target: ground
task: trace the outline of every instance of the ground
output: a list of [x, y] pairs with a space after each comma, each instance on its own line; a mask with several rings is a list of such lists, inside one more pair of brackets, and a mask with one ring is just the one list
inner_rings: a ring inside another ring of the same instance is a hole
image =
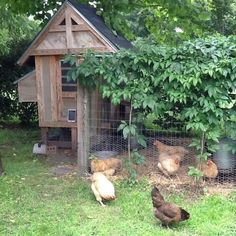
[[[187, 184], [180, 186], [173, 183], [165, 185], [161, 184], [160, 189], [166, 200], [173, 202], [183, 207], [190, 212], [191, 216], [190, 220], [166, 229], [160, 227], [160, 223], [153, 215], [150, 194], [153, 183], [148, 176], [139, 178], [139, 181], [134, 183], [127, 180], [118, 178], [113, 181], [116, 190], [117, 200], [106, 203], [107, 207], [103, 208], [97, 202], [90, 188], [91, 182], [86, 178], [78, 178], [77, 167], [72, 156], [68, 153], [64, 153], [60, 160], [53, 156], [47, 157], [32, 155], [32, 146], [38, 139], [38, 132], [33, 130], [9, 130], [1, 129], [0, 134], [0, 142], [2, 158], [5, 175], [0, 178], [0, 235], [21, 235], [26, 236], [45, 235], [102, 236], [126, 236], [150, 236], [154, 235], [167, 236], [211, 236], [216, 235], [231, 236], [235, 235], [236, 229], [235, 225], [236, 211], [236, 189], [229, 189], [217, 187], [217, 193], [210, 192], [208, 186], [196, 186]], [[121, 171], [118, 175], [122, 175]]]
[[[173, 189], [182, 191], [183, 188], [189, 192], [194, 192], [195, 195], [202, 194], [210, 194], [221, 193], [226, 195], [231, 192], [235, 185], [234, 182], [229, 182], [219, 183], [218, 179], [214, 180], [201, 181], [200, 183], [196, 184], [192, 177], [187, 174], [188, 167], [191, 163], [189, 159], [183, 163], [180, 170], [177, 175], [170, 177], [165, 177], [159, 170], [157, 166], [157, 162], [158, 154], [152, 149], [144, 149], [139, 152], [146, 157], [144, 164], [140, 165], [133, 165], [133, 168], [137, 171], [139, 180], [140, 179], [146, 178], [148, 182], [152, 185], [158, 185], [165, 186], [165, 190], [173, 191]], [[48, 156], [37, 156], [43, 159], [52, 167], [52, 172], [57, 176], [63, 176], [76, 174], [79, 168], [77, 164], [77, 158], [70, 150], [66, 149], [58, 149], [57, 154]], [[124, 168], [118, 172], [113, 176], [109, 178], [113, 180], [128, 178], [127, 170]], [[127, 156], [127, 151], [116, 157], [124, 160]], [[194, 162], [192, 160], [192, 165]]]

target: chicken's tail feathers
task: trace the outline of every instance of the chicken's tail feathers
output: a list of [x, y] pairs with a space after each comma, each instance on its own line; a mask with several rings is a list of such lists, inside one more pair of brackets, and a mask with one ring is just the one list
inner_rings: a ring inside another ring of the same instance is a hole
[[190, 214], [185, 210], [181, 208], [180, 207], [181, 211], [181, 219], [182, 221], [186, 220], [190, 218]]
[[116, 198], [116, 196], [114, 195], [111, 195], [103, 197], [104, 199], [109, 201], [117, 199]]

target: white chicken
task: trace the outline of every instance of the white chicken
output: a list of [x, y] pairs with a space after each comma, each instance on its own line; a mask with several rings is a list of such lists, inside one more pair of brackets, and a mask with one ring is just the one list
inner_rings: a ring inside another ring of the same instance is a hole
[[108, 180], [106, 176], [102, 173], [98, 172], [96, 172], [92, 175], [91, 179], [92, 181], [91, 188], [95, 196], [97, 201], [103, 206], [105, 206], [102, 201], [103, 200], [113, 200], [116, 198], [115, 194], [115, 190], [114, 186], [111, 181]]

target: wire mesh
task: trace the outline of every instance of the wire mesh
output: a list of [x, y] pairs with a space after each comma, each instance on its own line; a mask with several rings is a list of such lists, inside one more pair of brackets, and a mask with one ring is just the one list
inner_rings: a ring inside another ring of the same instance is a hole
[[[131, 138], [131, 150], [137, 149], [141, 155], [145, 156], [145, 163], [141, 165], [134, 165], [139, 175], [168, 182], [169, 180], [184, 184], [189, 183], [193, 181], [193, 177], [189, 176], [189, 166], [198, 167], [198, 162], [196, 150], [192, 147], [190, 147], [194, 135], [184, 131], [184, 124], [171, 119], [162, 121], [160, 120], [153, 120], [151, 125], [146, 123], [147, 117], [145, 117], [142, 121], [136, 124], [138, 128], [138, 133], [145, 136], [147, 147], [142, 147], [135, 138]], [[90, 143], [89, 152], [92, 154], [98, 151], [112, 151], [117, 153], [117, 157], [125, 161], [128, 156], [128, 139], [123, 136], [122, 130], [118, 132], [118, 128], [122, 120], [128, 122], [129, 118], [129, 104], [127, 103], [114, 107], [107, 99], [104, 106], [104, 100], [100, 105], [101, 109], [91, 112], [92, 116], [90, 118]], [[182, 147], [188, 150], [188, 152], [181, 160], [178, 170], [175, 174], [167, 176], [163, 174], [163, 173], [158, 166], [160, 152], [153, 143], [156, 139], [163, 144], [171, 147], [176, 146]], [[203, 179], [209, 183], [236, 183], [236, 156], [234, 156], [235, 160], [234, 165], [233, 164], [229, 170], [222, 169], [217, 166], [218, 175], [213, 178], [205, 178]], [[132, 114], [133, 118], [137, 117], [141, 114], [136, 113]], [[215, 162], [212, 154], [209, 158]]]

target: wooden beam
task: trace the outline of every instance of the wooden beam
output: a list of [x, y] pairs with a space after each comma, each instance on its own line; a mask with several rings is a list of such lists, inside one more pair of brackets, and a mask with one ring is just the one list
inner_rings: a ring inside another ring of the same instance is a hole
[[62, 55], [67, 54], [67, 50], [65, 49], [37, 49], [32, 51], [31, 51], [30, 55], [34, 56], [39, 55]]
[[62, 92], [62, 97], [65, 98], [76, 98], [76, 94], [77, 96], [76, 92]]
[[36, 83], [37, 99], [38, 111], [39, 121], [39, 125], [42, 124], [43, 120], [43, 110], [42, 93], [42, 85], [41, 81], [42, 77], [42, 62], [41, 57], [35, 57], [35, 63], [36, 79]]
[[41, 128], [41, 138], [43, 143], [47, 145], [48, 143], [47, 135], [48, 131], [48, 128]]
[[69, 8], [67, 7], [65, 11], [66, 27], [66, 40], [67, 48], [73, 47], [72, 46], [72, 30], [71, 15], [70, 17], [71, 12]]
[[87, 25], [83, 24], [78, 24], [80, 25], [72, 25], [72, 31], [89, 31], [89, 27]]
[[50, 73], [51, 91], [51, 105], [52, 119], [53, 121], [57, 121], [58, 119], [58, 107], [57, 90], [57, 80], [56, 71], [57, 61], [55, 56], [51, 56], [50, 59], [49, 64], [50, 62]]
[[71, 128], [71, 143], [72, 151], [75, 152], [77, 151], [77, 128]]
[[49, 32], [65, 32], [66, 30], [66, 26], [64, 25], [56, 25], [52, 26], [49, 30]]
[[91, 47], [87, 48], [89, 47], [78, 48], [80, 47], [76, 48], [68, 48], [68, 52], [71, 53], [84, 53], [89, 49], [96, 52], [110, 52], [106, 47], [102, 46], [100, 47]]
[[89, 153], [88, 152], [89, 145], [88, 138], [89, 140], [88, 123], [88, 98], [87, 94], [88, 92], [78, 84], [77, 105], [77, 143], [78, 141], [77, 150], [77, 157], [79, 168], [79, 175], [82, 176], [86, 175], [88, 171], [88, 157]]
[[52, 122], [46, 121], [41, 121], [39, 125], [41, 127], [53, 127], [70, 128], [77, 127], [77, 123], [75, 122], [59, 121], [55, 121], [57, 122], [53, 121]]
[[[57, 61], [56, 72], [56, 80], [57, 96], [57, 103], [58, 113], [57, 115], [59, 116], [57, 118], [58, 120], [59, 123], [62, 117], [62, 112], [63, 104], [62, 99], [63, 101], [62, 96], [62, 81], [61, 77], [62, 79], [61, 70], [61, 66], [60, 64], [61, 56], [57, 56], [56, 61]], [[66, 124], [69, 122], [64, 121], [63, 123], [67, 123]]]
[[[89, 27], [87, 25], [83, 24], [78, 24], [80, 25], [71, 25], [71, 30], [74, 31], [89, 31]], [[56, 26], [52, 26], [49, 30], [49, 32], [66, 32], [66, 26], [64, 25], [58, 25], [60, 26], [54, 25]]]

